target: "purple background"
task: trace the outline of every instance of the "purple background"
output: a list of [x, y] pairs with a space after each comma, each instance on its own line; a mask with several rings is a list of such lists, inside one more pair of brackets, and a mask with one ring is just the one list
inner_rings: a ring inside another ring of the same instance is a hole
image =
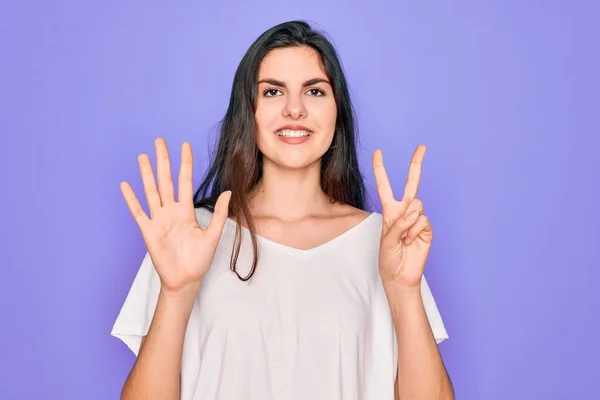
[[600, 104], [598, 7], [591, 2], [545, 1], [408, 1], [353, 5], [347, 1], [258, 2], [128, 1], [62, 1], [5, 1], [0, 7], [0, 184], [1, 268], [0, 399], [116, 399], [135, 358], [125, 346], [108, 335], [145, 251], [142, 239], [119, 191], [119, 181], [128, 179], [141, 194], [136, 158], [140, 152], [152, 152], [153, 138], [163, 135], [174, 150], [186, 139], [192, 142], [196, 157], [196, 182], [205, 166], [207, 138], [226, 108], [234, 69], [250, 43], [265, 29], [284, 20], [303, 18], [317, 22], [333, 36], [342, 56], [359, 113], [361, 134], [361, 158], [371, 192], [375, 195], [369, 156], [376, 147], [383, 147], [392, 184], [401, 192], [411, 152], [418, 143], [428, 144], [420, 194], [437, 231], [427, 275], [451, 338], [440, 346], [460, 399], [596, 399], [600, 374], [599, 314], [600, 206], [599, 115]]

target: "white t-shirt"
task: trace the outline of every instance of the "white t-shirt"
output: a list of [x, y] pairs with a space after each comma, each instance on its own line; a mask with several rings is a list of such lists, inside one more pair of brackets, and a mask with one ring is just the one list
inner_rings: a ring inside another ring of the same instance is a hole
[[[389, 308], [378, 270], [378, 251], [382, 221], [380, 213], [372, 213], [360, 223], [331, 241], [310, 250], [300, 250], [259, 237], [260, 259], [254, 275], [249, 282], [242, 282], [229, 267], [235, 232], [235, 222], [228, 218], [211, 267], [205, 277], [192, 311], [186, 331], [183, 350], [181, 400], [392, 400], [397, 367], [397, 342]], [[123, 341], [137, 356], [142, 337], [146, 335], [153, 317], [161, 282], [147, 253], [111, 331], [111, 335]], [[438, 343], [449, 337], [427, 283], [423, 277], [421, 290], [430, 326]], [[244, 228], [238, 271], [242, 277], [249, 271], [253, 254], [249, 232]], [[204, 209], [196, 209], [201, 228], [207, 226], [212, 214]]]

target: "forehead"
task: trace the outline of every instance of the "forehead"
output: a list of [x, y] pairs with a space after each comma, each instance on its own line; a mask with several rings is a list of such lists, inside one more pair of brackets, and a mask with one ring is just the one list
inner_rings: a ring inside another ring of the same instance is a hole
[[305, 46], [299, 47], [290, 47], [272, 50], [263, 59], [259, 68], [259, 79], [271, 78], [286, 81], [303, 81], [317, 77], [326, 78], [325, 72], [323, 68], [320, 56], [314, 49]]

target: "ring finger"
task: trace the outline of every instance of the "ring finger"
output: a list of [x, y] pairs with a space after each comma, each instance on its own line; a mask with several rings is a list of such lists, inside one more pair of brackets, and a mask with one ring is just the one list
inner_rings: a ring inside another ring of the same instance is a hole
[[[410, 203], [405, 215], [407, 215], [413, 211], [418, 211], [419, 215], [420, 216], [424, 214], [424, 207], [422, 201], [417, 198], [415, 198]], [[401, 235], [401, 240], [405, 239], [408, 233], [408, 230]]]
[[420, 234], [430, 228], [430, 224], [429, 220], [425, 215], [421, 215], [414, 224], [408, 231], [407, 229], [407, 234], [405, 239], [403, 239], [406, 245], [410, 245]]

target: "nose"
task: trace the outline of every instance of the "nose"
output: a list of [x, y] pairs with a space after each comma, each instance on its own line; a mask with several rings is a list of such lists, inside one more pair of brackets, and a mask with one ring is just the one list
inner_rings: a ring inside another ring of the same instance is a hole
[[301, 96], [299, 96], [288, 94], [285, 105], [282, 111], [283, 116], [287, 118], [298, 119], [306, 117], [307, 113], [307, 110], [302, 100]]

